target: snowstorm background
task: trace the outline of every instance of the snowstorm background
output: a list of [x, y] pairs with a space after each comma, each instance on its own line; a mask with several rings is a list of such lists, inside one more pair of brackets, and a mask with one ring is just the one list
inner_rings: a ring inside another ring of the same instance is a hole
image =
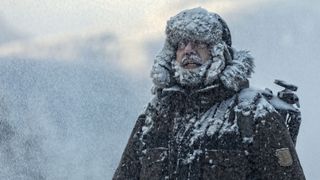
[[54, 180], [111, 179], [138, 115], [151, 98], [151, 80], [149, 76], [154, 57], [163, 45], [166, 20], [182, 10], [199, 6], [220, 14], [226, 21], [232, 33], [233, 45], [236, 49], [250, 50], [255, 59], [256, 68], [251, 81], [252, 86], [263, 89], [267, 87], [276, 92], [283, 89], [273, 84], [274, 79], [280, 79], [298, 85], [302, 116], [302, 122], [297, 144], [297, 150], [307, 179], [320, 179], [319, 107], [320, 77], [318, 70], [320, 66], [319, 52], [320, 46], [320, 1], [276, 0], [262, 0], [170, 1], [155, 2], [144, 0], [129, 1], [83, 0], [46, 1], [32, 0], [0, 0], [0, 179], [15, 180]]

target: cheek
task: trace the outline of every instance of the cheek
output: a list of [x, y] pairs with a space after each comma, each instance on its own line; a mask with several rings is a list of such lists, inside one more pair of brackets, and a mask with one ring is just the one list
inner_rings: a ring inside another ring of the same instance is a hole
[[183, 53], [182, 52], [178, 50], [176, 53], [176, 60], [177, 62], [181, 62], [183, 55]]
[[202, 59], [206, 61], [210, 58], [210, 51], [208, 50], [199, 50], [198, 53], [201, 58]]

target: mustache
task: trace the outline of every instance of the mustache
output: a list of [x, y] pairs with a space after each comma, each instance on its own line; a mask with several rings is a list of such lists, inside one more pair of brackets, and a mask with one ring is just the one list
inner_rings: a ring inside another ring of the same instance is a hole
[[187, 64], [192, 63], [199, 65], [203, 65], [202, 59], [197, 55], [193, 55], [195, 54], [191, 55], [188, 55], [184, 56], [182, 60], [181, 59], [181, 64], [182, 66], [186, 66]]

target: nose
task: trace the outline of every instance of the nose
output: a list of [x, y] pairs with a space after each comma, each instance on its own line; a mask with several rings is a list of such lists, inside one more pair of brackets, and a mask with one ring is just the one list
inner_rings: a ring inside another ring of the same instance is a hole
[[194, 48], [193, 50], [193, 46], [191, 42], [188, 42], [188, 43], [184, 49], [185, 54], [190, 54], [195, 53]]

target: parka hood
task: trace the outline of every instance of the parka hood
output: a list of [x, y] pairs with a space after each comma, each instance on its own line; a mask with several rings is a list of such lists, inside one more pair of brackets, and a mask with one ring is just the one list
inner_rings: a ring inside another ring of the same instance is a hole
[[166, 39], [162, 49], [155, 58], [151, 73], [151, 77], [153, 80], [154, 86], [154, 90], [168, 88], [179, 85], [174, 78], [175, 71], [172, 67], [172, 63], [175, 61], [176, 48], [178, 43], [182, 40], [191, 40], [204, 42], [210, 45], [210, 49], [212, 57], [213, 58], [209, 60], [216, 63], [218, 58], [225, 59], [219, 64], [220, 68], [216, 71], [212, 72], [208, 68], [207, 76], [218, 74], [212, 81], [210, 78], [203, 88], [214, 85], [214, 83], [218, 82], [224, 86], [227, 90], [238, 91], [248, 86], [248, 79], [253, 71], [254, 67], [253, 57], [246, 51], [237, 51], [231, 47], [231, 35], [226, 23], [220, 16], [214, 13], [211, 13], [202, 8], [195, 8], [193, 9], [183, 11], [170, 19], [167, 23], [166, 32]]

